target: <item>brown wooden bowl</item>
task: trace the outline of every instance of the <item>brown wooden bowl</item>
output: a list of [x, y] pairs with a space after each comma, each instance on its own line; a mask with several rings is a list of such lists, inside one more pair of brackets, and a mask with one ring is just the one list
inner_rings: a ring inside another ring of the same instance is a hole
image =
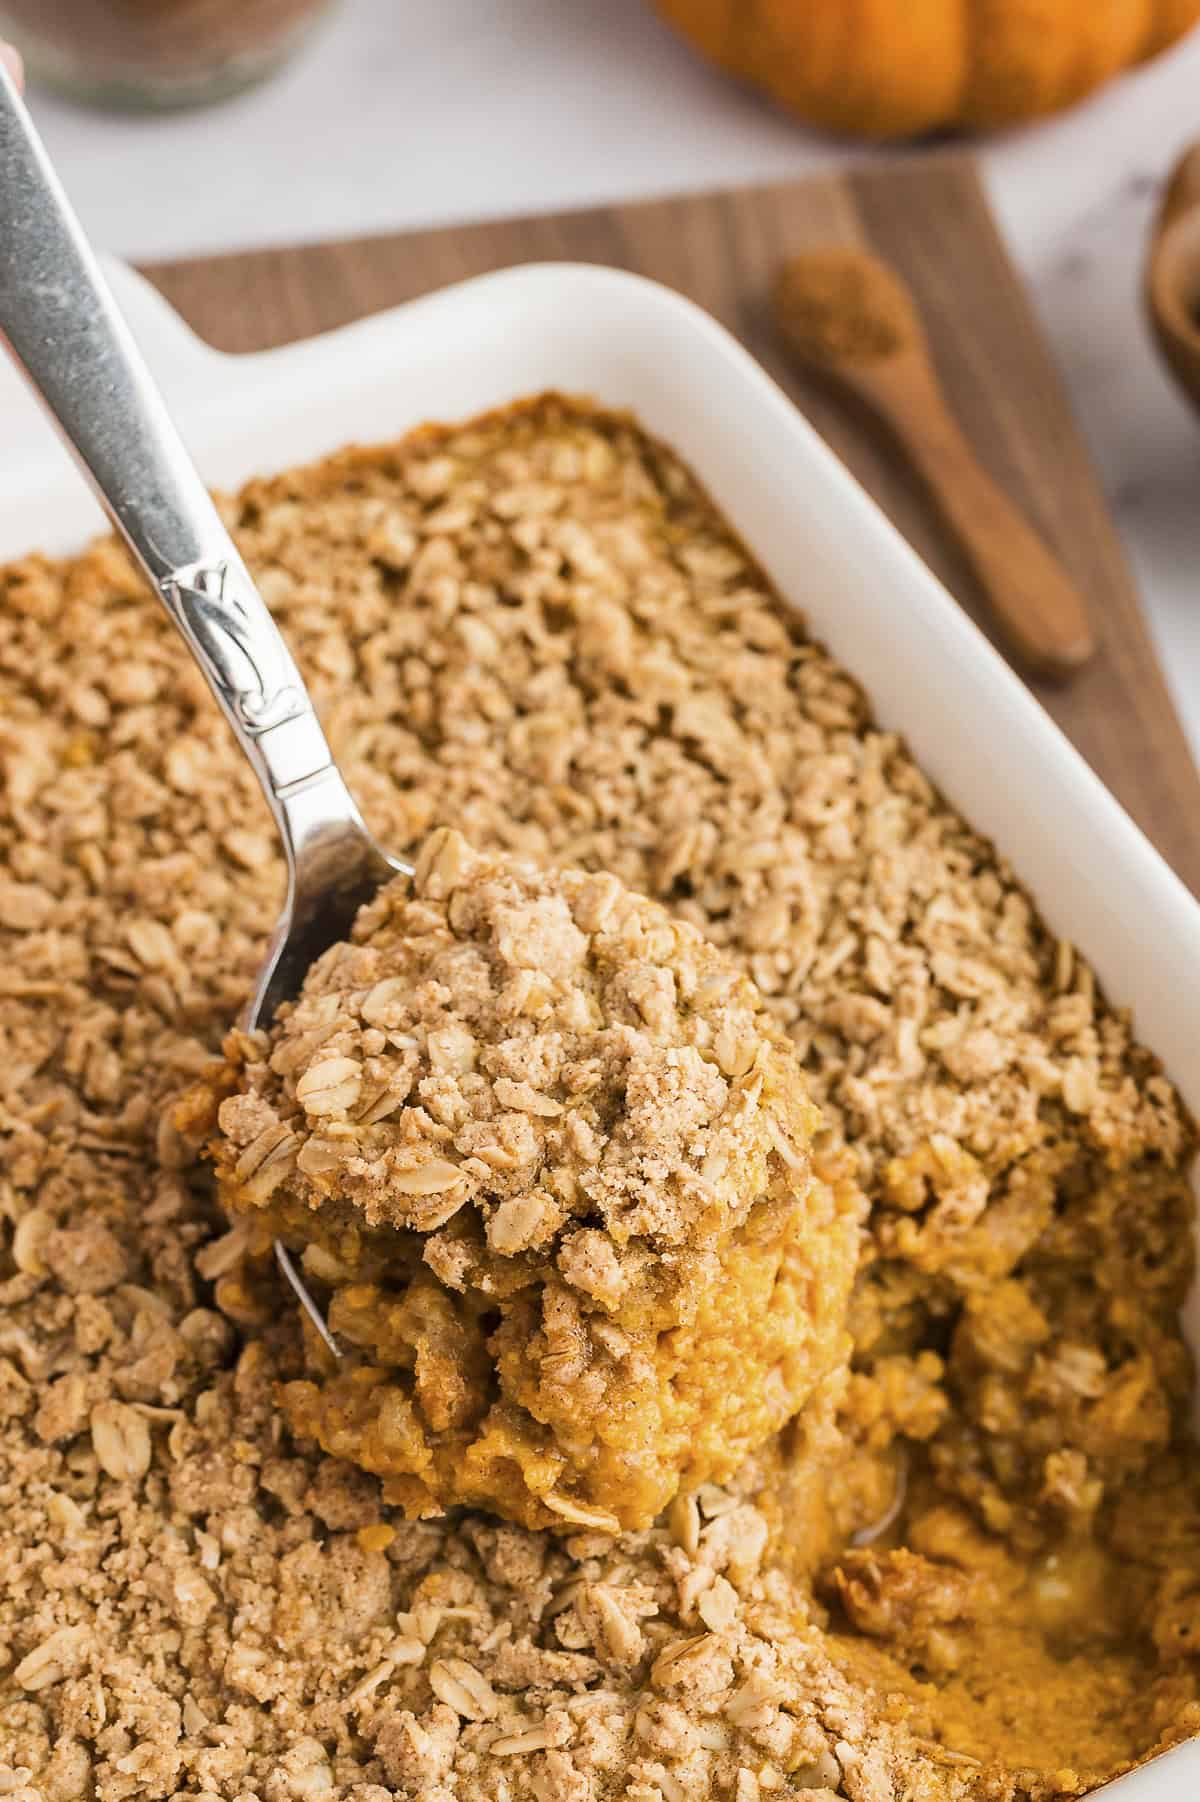
[[1170, 370], [1196, 406], [1200, 409], [1200, 142], [1182, 156], [1168, 184], [1152, 233], [1145, 274], [1146, 303], [1154, 335]]

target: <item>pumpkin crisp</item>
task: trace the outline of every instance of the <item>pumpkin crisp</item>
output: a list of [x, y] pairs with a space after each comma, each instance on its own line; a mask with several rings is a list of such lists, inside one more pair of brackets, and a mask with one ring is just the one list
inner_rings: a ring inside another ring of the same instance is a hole
[[[684, 466], [627, 419], [549, 396], [503, 413], [251, 483], [222, 509], [296, 652], [350, 783], [380, 840], [410, 858], [443, 827], [548, 874], [607, 871], [690, 926], [751, 981], [792, 1045], [821, 1118], [808, 1147], [814, 1170], [856, 1184], [869, 1203], [847, 1319], [852, 1357], [729, 1481], [684, 1488], [648, 1528], [532, 1530], [467, 1507], [413, 1520], [372, 1476], [288, 1425], [291, 1385], [337, 1382], [246, 1214], [228, 1223], [209, 1166], [174, 1125], [182, 1098], [207, 1080], [249, 991], [284, 892], [275, 835], [254, 779], [182, 645], [116, 545], [0, 568], [0, 1791], [9, 1802], [979, 1802], [1060, 1802], [1200, 1729], [1200, 1467], [1190, 1421], [1193, 1372], [1177, 1317], [1192, 1273], [1191, 1124], [1172, 1085], [1071, 943], [1051, 932], [1010, 866], [933, 787], [854, 682], [780, 601]], [[500, 1214], [479, 1192], [426, 1240]]]
[[[354, 1356], [280, 1393], [293, 1430], [387, 1479], [383, 1495], [415, 1515], [466, 1502], [534, 1527], [646, 1528], [681, 1486], [726, 1479], [842, 1366], [850, 1346], [843, 1322], [857, 1254], [856, 1189], [814, 1176], [809, 1146], [819, 1122], [793, 1049], [743, 972], [696, 931], [610, 877], [473, 854], [458, 833], [439, 829], [421, 849], [413, 880], [396, 878], [360, 913], [350, 941], [324, 953], [269, 1035], [233, 1034], [214, 1150], [225, 1207], [255, 1222], [254, 1250], [276, 1236], [303, 1253], [308, 1279], [330, 1293], [329, 1326]], [[313, 1361], [334, 1363], [317, 1339]]]

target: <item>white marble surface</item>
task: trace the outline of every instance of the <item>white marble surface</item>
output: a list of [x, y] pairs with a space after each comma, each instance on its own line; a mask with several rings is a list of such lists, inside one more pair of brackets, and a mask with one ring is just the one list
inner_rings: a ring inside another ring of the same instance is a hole
[[[661, 27], [642, 0], [439, 0], [425, 5], [385, 0], [343, 0], [318, 40], [275, 82], [212, 111], [161, 118], [114, 118], [34, 95], [41, 126], [85, 221], [101, 246], [137, 259], [295, 241], [794, 175], [862, 153], [817, 139], [706, 70]], [[1160, 179], [1185, 143], [1200, 136], [1200, 39], [1200, 35], [1067, 116], [991, 142], [982, 152], [992, 201], [1045, 321], [1118, 518], [1193, 746], [1200, 752], [1200, 424], [1170, 388], [1153, 355], [1140, 315], [1138, 289], [1145, 236]]]

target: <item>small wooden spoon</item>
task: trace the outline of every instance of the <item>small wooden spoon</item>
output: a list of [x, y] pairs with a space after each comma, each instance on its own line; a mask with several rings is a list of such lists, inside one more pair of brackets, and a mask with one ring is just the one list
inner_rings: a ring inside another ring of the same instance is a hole
[[1146, 269], [1146, 297], [1151, 323], [1164, 359], [1194, 402], [1200, 405], [1200, 143], [1183, 155], [1168, 184], [1152, 234]]
[[1081, 594], [1039, 535], [979, 463], [951, 413], [939, 383], [913, 297], [896, 272], [870, 253], [848, 246], [833, 246], [796, 256], [780, 268], [773, 295], [776, 323], [797, 361], [870, 410], [912, 461], [947, 527], [970, 562], [1008, 646], [1035, 674], [1065, 681], [1091, 657], [1096, 646]]

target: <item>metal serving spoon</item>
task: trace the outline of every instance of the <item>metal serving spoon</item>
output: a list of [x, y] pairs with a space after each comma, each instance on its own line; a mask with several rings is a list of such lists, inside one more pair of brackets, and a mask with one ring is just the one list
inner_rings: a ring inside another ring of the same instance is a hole
[[[250, 1029], [268, 1026], [280, 1003], [296, 995], [311, 964], [329, 945], [347, 937], [357, 911], [383, 883], [413, 867], [383, 851], [370, 833], [340, 773], [293, 658], [182, 444], [9, 73], [0, 66], [0, 336], [41, 399], [159, 599], [186, 640], [261, 784], [283, 840], [288, 876], [286, 904], [257, 979], [246, 1019]], [[282, 1246], [276, 1244], [278, 1260], [306, 1310], [336, 1355], [336, 1346]]]

